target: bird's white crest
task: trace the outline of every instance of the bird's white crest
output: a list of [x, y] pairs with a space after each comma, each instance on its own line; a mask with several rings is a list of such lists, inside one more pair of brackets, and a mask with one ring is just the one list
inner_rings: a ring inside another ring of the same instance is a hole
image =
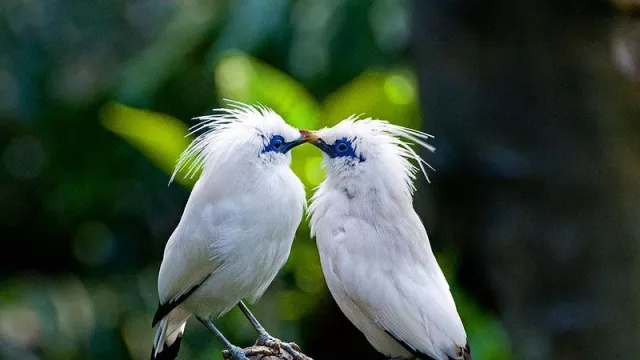
[[[426, 168], [434, 170], [411, 146], [415, 144], [430, 151], [435, 151], [435, 147], [426, 142], [434, 137], [429, 134], [413, 129], [390, 123], [387, 121], [369, 118], [360, 119], [358, 115], [353, 115], [330, 128], [325, 128], [316, 132], [325, 142], [331, 143], [340, 138], [345, 137], [352, 142], [357, 154], [362, 155], [365, 164], [370, 157], [377, 162], [383, 162], [389, 165], [399, 166], [406, 189], [410, 195], [415, 190], [414, 181], [419, 168], [428, 182], [429, 179]], [[330, 170], [337, 167], [344, 170], [343, 164], [333, 161], [325, 161], [325, 166]]]
[[[189, 169], [185, 177], [193, 177], [200, 168], [206, 168], [206, 163], [210, 161], [218, 161], [224, 159], [234, 149], [241, 149], [258, 153], [262, 147], [269, 141], [267, 134], [279, 134], [289, 141], [295, 139], [299, 134], [296, 129], [290, 126], [276, 113], [271, 109], [262, 105], [249, 105], [238, 101], [226, 100], [229, 108], [214, 109], [212, 114], [193, 118], [200, 122], [191, 127], [188, 137], [204, 130], [204, 132], [197, 136], [179, 158], [170, 180], [170, 184], [182, 169]], [[252, 143], [256, 146], [244, 146]]]

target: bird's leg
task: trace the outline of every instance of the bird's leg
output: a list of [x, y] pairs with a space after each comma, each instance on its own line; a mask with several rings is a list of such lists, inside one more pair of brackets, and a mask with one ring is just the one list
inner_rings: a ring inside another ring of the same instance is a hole
[[234, 360], [249, 360], [245, 354], [244, 350], [230, 343], [226, 338], [215, 326], [211, 320], [196, 316], [197, 319], [209, 330], [221, 341], [227, 350]]
[[296, 360], [312, 360], [299, 352], [300, 348], [294, 343], [285, 343], [278, 339], [273, 337], [266, 331], [247, 307], [241, 300], [237, 305], [258, 333], [259, 336], [256, 345], [263, 345], [277, 350], [281, 348], [287, 352]]

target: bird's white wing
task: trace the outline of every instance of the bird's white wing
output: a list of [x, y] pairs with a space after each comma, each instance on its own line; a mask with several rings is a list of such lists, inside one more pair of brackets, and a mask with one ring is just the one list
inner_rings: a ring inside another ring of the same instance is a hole
[[[194, 289], [205, 281], [219, 265], [211, 256], [207, 248], [199, 248], [188, 243], [191, 241], [180, 239], [173, 241], [174, 237], [171, 238], [166, 247], [160, 271], [158, 288], [161, 304], [182, 297]], [[201, 241], [192, 238], [193, 242], [197, 244]], [[176, 237], [186, 236], [177, 233]]]
[[[215, 237], [215, 225], [214, 220], [221, 210], [202, 194], [202, 184], [199, 180], [195, 186], [190, 197], [181, 220], [166, 245], [158, 279], [158, 290], [161, 305], [183, 298], [205, 281], [215, 270], [221, 266], [224, 258], [213, 256], [212, 243]], [[219, 203], [225, 203], [222, 199]]]
[[[286, 180], [293, 184], [282, 181], [282, 174], [272, 173], [260, 177], [260, 182], [242, 188], [223, 186], [229, 179], [222, 173], [209, 175], [205, 183], [201, 177], [193, 189], [180, 223], [167, 243], [158, 281], [158, 288], [161, 304], [181, 297], [207, 278], [206, 294], [215, 294], [215, 301], [208, 299], [205, 308], [216, 316], [225, 312], [243, 298], [256, 299], [266, 289], [288, 257], [295, 230], [301, 221], [304, 198], [304, 189], [300, 181], [289, 168], [285, 168]], [[291, 209], [291, 211], [278, 211], [281, 209]], [[251, 177], [242, 181], [252, 181]], [[270, 210], [273, 205], [278, 210]]]
[[[457, 348], [466, 346], [466, 335], [448, 286], [435, 260], [429, 249], [426, 259], [434, 264], [418, 262], [424, 257], [402, 253], [403, 241], [407, 241], [406, 236], [411, 236], [412, 229], [395, 232], [398, 238], [378, 241], [377, 236], [393, 236], [362, 221], [356, 220], [345, 226], [343, 248], [335, 253], [333, 270], [348, 297], [372, 320], [398, 341], [415, 353], [424, 354], [436, 359], [458, 358]], [[425, 249], [410, 249], [417, 252]]]

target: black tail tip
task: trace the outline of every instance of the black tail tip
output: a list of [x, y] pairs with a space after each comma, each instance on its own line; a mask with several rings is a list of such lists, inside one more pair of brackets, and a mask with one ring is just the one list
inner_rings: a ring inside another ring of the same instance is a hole
[[177, 359], [178, 354], [180, 347], [182, 336], [178, 336], [172, 344], [168, 346], [165, 345], [161, 352], [155, 355], [155, 349], [156, 351], [155, 345], [152, 351], [150, 360], [172, 360]]
[[464, 355], [463, 359], [466, 360], [473, 360], [472, 356], [471, 355], [471, 349], [469, 344], [466, 344], [465, 348]]

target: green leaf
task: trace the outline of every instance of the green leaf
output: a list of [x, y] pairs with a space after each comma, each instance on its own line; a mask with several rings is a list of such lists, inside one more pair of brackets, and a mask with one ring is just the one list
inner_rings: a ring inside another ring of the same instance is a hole
[[[187, 137], [188, 127], [178, 120], [170, 116], [133, 108], [117, 103], [105, 105], [101, 112], [101, 118], [103, 126], [121, 137], [141, 151], [158, 167], [168, 174], [172, 174], [178, 158], [191, 142]], [[193, 178], [185, 178], [181, 176], [176, 176], [176, 181], [183, 185], [191, 187], [200, 174], [195, 174]]]
[[414, 74], [408, 71], [398, 70], [386, 72], [365, 72], [330, 95], [324, 102], [322, 118], [326, 121], [325, 126], [332, 126], [349, 116], [363, 114], [364, 117], [370, 117], [388, 121], [395, 124], [419, 129], [421, 124], [419, 108], [417, 83]]
[[223, 57], [215, 68], [215, 82], [218, 92], [223, 99], [230, 99], [250, 104], [260, 103], [271, 108], [285, 119], [288, 123], [297, 128], [312, 129], [316, 128], [318, 124], [319, 105], [300, 83], [284, 73], [243, 53], [235, 51]]

